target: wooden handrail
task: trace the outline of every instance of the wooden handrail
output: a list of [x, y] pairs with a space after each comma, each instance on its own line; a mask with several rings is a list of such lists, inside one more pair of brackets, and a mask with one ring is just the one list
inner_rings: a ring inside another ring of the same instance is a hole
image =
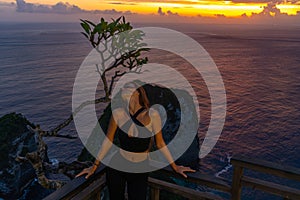
[[[229, 184], [222, 180], [214, 176], [210, 175], [202, 174], [200, 172], [197, 172], [193, 173], [186, 173], [188, 176], [187, 181], [193, 183], [200, 185], [203, 185], [208, 187], [214, 189], [229, 193], [231, 191], [231, 187]], [[160, 170], [161, 172], [169, 175], [170, 176], [182, 179], [185, 179], [179, 174], [174, 172], [170, 166], [168, 166]]]
[[274, 183], [268, 181], [264, 181], [262, 180], [249, 177], [243, 177], [242, 180], [243, 185], [251, 187], [254, 189], [259, 189], [276, 195], [281, 196], [288, 199], [300, 199], [300, 190], [286, 186]]
[[249, 169], [261, 172], [278, 176], [298, 181], [300, 181], [300, 169], [289, 166], [285, 166], [275, 163], [263, 160], [257, 159], [252, 159], [254, 158], [249, 159], [241, 156], [236, 156], [233, 158], [231, 158], [231, 162], [234, 166], [238, 166]]
[[247, 169], [255, 171], [269, 174], [284, 178], [293, 180], [300, 181], [300, 170], [296, 168], [288, 166], [283, 166], [279, 164], [263, 160], [255, 159], [250, 159], [240, 156], [236, 156], [230, 160], [234, 168], [232, 183], [232, 188], [231, 192], [232, 196], [232, 200], [240, 200], [241, 196], [241, 190], [243, 185], [253, 188], [259, 189], [269, 193], [281, 196], [286, 199], [300, 199], [300, 190], [283, 185], [277, 184], [272, 182], [266, 181], [259, 179], [245, 176], [243, 173], [244, 169]]
[[99, 180], [104, 175], [106, 166], [102, 165], [101, 165], [91, 177], [87, 179], [83, 176], [76, 178], [70, 181], [65, 185], [61, 188], [47, 196], [44, 200], [57, 200], [70, 199], [84, 189], [88, 187], [95, 181]]
[[[196, 190], [181, 186], [175, 184], [149, 177], [148, 180], [149, 186], [154, 190], [155, 190], [152, 194], [151, 200], [159, 200], [159, 191], [161, 190], [165, 190], [183, 197], [193, 200], [222, 200], [222, 198], [216, 195], [209, 193], [205, 192], [197, 191]], [[156, 192], [157, 194], [154, 193]]]

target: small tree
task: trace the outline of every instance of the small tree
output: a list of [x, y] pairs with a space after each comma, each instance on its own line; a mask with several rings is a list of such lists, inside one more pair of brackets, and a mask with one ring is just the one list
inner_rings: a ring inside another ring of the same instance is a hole
[[[99, 64], [102, 66], [96, 65], [97, 70], [100, 75], [101, 79], [103, 83], [105, 94], [105, 98], [108, 99], [111, 94], [113, 85], [116, 78], [122, 76], [127, 72], [132, 71], [138, 72], [141, 66], [148, 61], [147, 57], [142, 57], [141, 52], [150, 50], [143, 47], [147, 44], [142, 43], [144, 32], [137, 30], [132, 30], [130, 23], [125, 21], [125, 17], [123, 16], [109, 23], [102, 18], [101, 17], [100, 23], [96, 24], [87, 20], [81, 20], [81, 25], [84, 30], [82, 33], [89, 41], [93, 47], [97, 50], [101, 59], [102, 63]], [[120, 67], [123, 67], [123, 71], [119, 70], [115, 71], [115, 75], [111, 79], [110, 86], [108, 86], [107, 77], [106, 78], [107, 72]], [[104, 57], [105, 53], [108, 53], [108, 57]], [[113, 60], [112, 64], [106, 62]]]
[[[44, 137], [62, 137], [70, 139], [77, 138], [70, 135], [59, 135], [58, 132], [70, 124], [76, 114], [84, 107], [90, 104], [99, 103], [109, 103], [114, 82], [117, 78], [122, 76], [128, 72], [140, 72], [142, 65], [148, 62], [147, 57], [142, 57], [141, 52], [150, 50], [144, 47], [147, 45], [141, 42], [144, 35], [143, 31], [133, 30], [129, 22], [126, 22], [125, 17], [121, 17], [116, 20], [112, 20], [110, 23], [101, 18], [100, 23], [96, 24], [88, 20], [81, 20], [81, 25], [84, 31], [82, 33], [89, 41], [93, 47], [99, 53], [102, 63], [96, 64], [96, 70], [99, 74], [101, 78], [106, 96], [95, 100], [91, 100], [83, 103], [70, 115], [70, 117], [50, 131], [43, 131], [39, 125], [35, 127], [28, 126], [28, 129], [33, 132], [38, 147], [37, 151], [28, 153], [23, 157], [17, 156], [16, 160], [20, 162], [30, 162], [36, 171], [39, 183], [44, 187], [50, 189], [56, 189], [63, 186], [64, 182], [57, 180], [49, 180], [46, 176], [47, 172], [56, 173], [62, 173], [71, 178], [75, 178], [74, 170], [81, 170], [89, 165], [89, 162], [81, 162], [75, 161], [71, 163], [59, 162], [57, 166], [52, 166], [47, 159], [47, 145], [43, 140]], [[115, 70], [114, 74], [111, 78], [110, 84], [109, 84], [106, 76], [110, 70]]]

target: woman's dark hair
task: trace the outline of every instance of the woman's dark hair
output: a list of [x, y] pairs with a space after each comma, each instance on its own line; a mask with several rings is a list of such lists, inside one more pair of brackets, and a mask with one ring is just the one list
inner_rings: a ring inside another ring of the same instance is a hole
[[141, 105], [142, 106], [148, 109], [150, 106], [149, 100], [147, 96], [146, 92], [140, 81], [136, 80], [135, 81], [129, 82], [124, 85], [124, 87], [131, 85], [129, 84], [134, 84], [137, 89], [136, 90], [138, 91], [139, 95], [139, 102]]

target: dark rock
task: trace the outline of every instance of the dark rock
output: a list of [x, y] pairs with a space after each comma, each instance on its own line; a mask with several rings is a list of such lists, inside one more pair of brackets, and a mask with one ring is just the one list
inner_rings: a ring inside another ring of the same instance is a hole
[[28, 125], [34, 128], [34, 124], [30, 123], [25, 117], [20, 114], [10, 113], [0, 118], [0, 181], [0, 197], [3, 198], [14, 199], [18, 198], [21, 194], [25, 187], [31, 183], [35, 177], [35, 172], [32, 166], [29, 162], [24, 163], [20, 163], [15, 160], [17, 155], [24, 156], [29, 152], [36, 151], [37, 147], [35, 140], [32, 133], [28, 130], [26, 126]]
[[22, 197], [19, 198], [19, 200], [39, 200], [43, 199], [55, 191], [56, 190], [53, 190], [47, 189], [41, 186], [36, 179], [34, 180], [33, 180], [31, 184], [27, 187], [23, 193]]

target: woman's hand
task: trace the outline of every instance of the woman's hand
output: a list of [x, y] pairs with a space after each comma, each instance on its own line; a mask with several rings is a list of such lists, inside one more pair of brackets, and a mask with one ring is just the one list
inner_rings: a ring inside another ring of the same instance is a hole
[[93, 173], [94, 175], [95, 170], [96, 172], [97, 166], [94, 165], [88, 168], [83, 169], [80, 173], [75, 176], [75, 178], [76, 178], [82, 175], [87, 174], [85, 177], [87, 180]]
[[191, 167], [179, 166], [177, 165], [175, 169], [174, 170], [178, 173], [185, 177], [186, 179], [187, 177], [187, 175], [183, 172], [195, 172], [197, 171], [190, 168]]

